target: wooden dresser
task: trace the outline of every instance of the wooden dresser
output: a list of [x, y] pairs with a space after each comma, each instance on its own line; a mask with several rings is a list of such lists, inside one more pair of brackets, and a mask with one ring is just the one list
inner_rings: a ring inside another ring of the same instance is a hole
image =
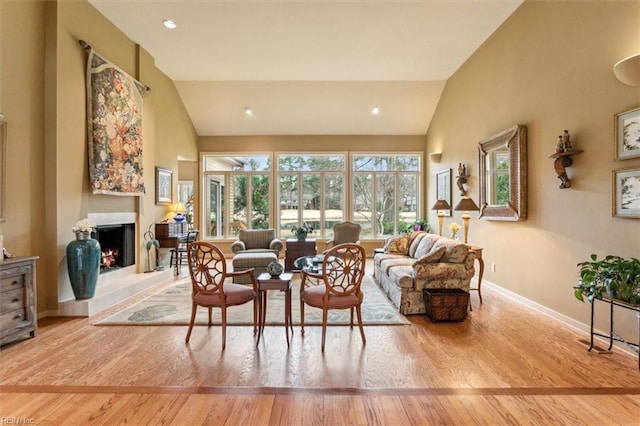
[[15, 257], [0, 261], [0, 346], [13, 341], [27, 334], [34, 338], [37, 333], [37, 310], [36, 271], [35, 261], [39, 258], [34, 256], [31, 257]]

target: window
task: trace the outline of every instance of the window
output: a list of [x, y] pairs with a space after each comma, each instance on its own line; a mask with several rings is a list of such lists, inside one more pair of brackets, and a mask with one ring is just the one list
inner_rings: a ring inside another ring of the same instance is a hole
[[379, 154], [363, 153], [351, 154], [346, 153], [278, 153], [272, 168], [272, 154], [254, 154], [247, 156], [236, 154], [203, 154], [203, 222], [200, 228], [207, 231], [202, 234], [210, 238], [231, 238], [244, 228], [275, 228], [279, 238], [292, 238], [291, 228], [306, 222], [314, 228], [313, 238], [332, 239], [334, 224], [347, 220], [359, 223], [363, 229], [361, 236], [371, 238], [383, 238], [403, 232], [419, 218], [421, 170], [421, 154]]
[[204, 237], [214, 238], [237, 235], [239, 230], [248, 228], [257, 229], [262, 229], [270, 227], [270, 191], [271, 155], [265, 154], [248, 156], [214, 155], [207, 154], [203, 156], [203, 180], [204, 184], [203, 199], [203, 222], [201, 228], [205, 230]]
[[318, 238], [331, 238], [333, 225], [344, 220], [344, 187], [346, 168], [346, 154], [279, 154], [278, 159], [279, 200], [278, 213], [279, 220], [278, 233], [282, 238], [291, 237], [291, 228], [305, 222], [314, 228], [314, 236]]
[[421, 156], [417, 154], [396, 155], [392, 154], [383, 155], [375, 154], [355, 154], [352, 161], [353, 185], [352, 193], [353, 207], [352, 216], [354, 221], [361, 224], [363, 237], [378, 238], [390, 236], [405, 231], [407, 226], [415, 222], [418, 217], [420, 171], [421, 167]]

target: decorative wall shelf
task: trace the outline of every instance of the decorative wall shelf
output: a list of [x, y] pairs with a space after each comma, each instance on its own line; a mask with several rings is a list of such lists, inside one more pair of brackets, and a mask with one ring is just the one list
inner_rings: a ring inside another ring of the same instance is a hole
[[554, 167], [559, 179], [561, 180], [560, 189], [571, 188], [571, 181], [568, 177], [566, 172], [566, 168], [572, 166], [573, 160], [573, 155], [581, 154], [584, 150], [575, 150], [571, 151], [557, 152], [548, 157], [555, 159], [554, 163]]

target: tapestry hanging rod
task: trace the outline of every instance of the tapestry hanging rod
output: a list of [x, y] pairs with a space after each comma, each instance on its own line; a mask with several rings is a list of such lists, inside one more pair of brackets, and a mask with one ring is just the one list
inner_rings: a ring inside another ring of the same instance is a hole
[[[83, 49], [87, 51], [91, 51], [92, 49], [92, 47], [85, 41], [80, 39], [78, 42]], [[138, 83], [144, 87], [146, 91], [150, 91], [151, 89], [150, 87], [140, 82]]]

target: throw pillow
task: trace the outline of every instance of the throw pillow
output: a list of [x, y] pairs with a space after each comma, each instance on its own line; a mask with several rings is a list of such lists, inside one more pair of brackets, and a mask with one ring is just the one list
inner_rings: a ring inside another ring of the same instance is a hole
[[388, 239], [385, 244], [384, 249], [385, 253], [396, 253], [406, 255], [409, 249], [409, 236], [401, 236], [399, 237], [393, 237]]
[[438, 263], [445, 253], [447, 247], [442, 246], [438, 247], [434, 247], [431, 251], [414, 262], [414, 266], [419, 265], [431, 263]]

